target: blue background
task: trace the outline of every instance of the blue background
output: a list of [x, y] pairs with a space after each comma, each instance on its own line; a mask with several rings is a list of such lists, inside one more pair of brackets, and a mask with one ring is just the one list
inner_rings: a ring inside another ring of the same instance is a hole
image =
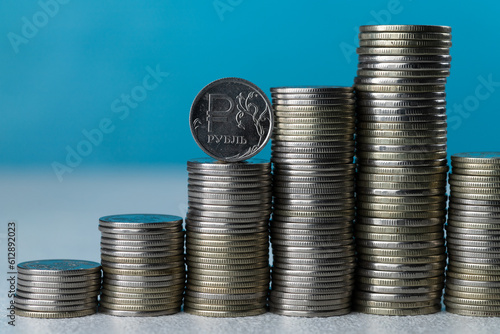
[[[87, 150], [81, 160], [73, 162], [72, 171], [107, 165], [142, 165], [185, 164], [186, 160], [204, 155], [191, 137], [188, 120], [190, 106], [198, 91], [209, 82], [222, 77], [235, 76], [251, 80], [268, 93], [271, 86], [319, 84], [351, 85], [356, 72], [357, 56], [352, 51], [357, 45], [357, 33], [359, 25], [376, 23], [449, 25], [453, 27], [452, 72], [447, 88], [449, 113], [449, 152], [500, 150], [499, 130], [500, 74], [498, 31], [499, 3], [495, 1], [469, 2], [392, 0], [336, 1], [258, 1], [254, 0], [160, 1], [131, 1], [61, 0], [56, 8], [53, 0], [31, 1], [1, 0], [0, 8], [0, 167], [30, 167], [52, 173], [54, 161], [66, 165], [68, 150], [76, 150], [86, 138], [82, 132], [98, 128], [103, 120], [109, 119], [111, 130]], [[148, 70], [158, 68], [169, 75], [125, 114], [116, 110], [122, 96], [140, 88]], [[480, 80], [489, 78], [499, 84], [485, 88]], [[269, 158], [269, 146], [259, 156]], [[28, 26], [35, 23], [39, 26], [29, 32]], [[461, 105], [465, 113], [459, 114], [456, 108]], [[45, 6], [51, 15], [40, 13]]]

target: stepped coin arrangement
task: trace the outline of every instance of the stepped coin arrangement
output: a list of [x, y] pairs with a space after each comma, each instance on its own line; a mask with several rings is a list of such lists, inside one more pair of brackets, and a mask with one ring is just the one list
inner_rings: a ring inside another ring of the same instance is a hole
[[181, 217], [168, 215], [148, 214], [132, 214], [128, 215], [117, 215], [102, 217], [99, 221], [99, 229], [101, 233], [101, 261], [103, 272], [103, 283], [100, 299], [99, 313], [118, 316], [131, 316], [138, 317], [168, 315], [180, 312], [185, 285], [184, 236]]
[[444, 303], [447, 311], [452, 313], [471, 316], [494, 317], [500, 316], [500, 152], [480, 152], [476, 153], [465, 153], [452, 155], [452, 173], [450, 177], [450, 193], [449, 216], [447, 226], [447, 245], [449, 257], [447, 272]]
[[354, 107], [354, 96], [352, 87], [318, 87], [283, 87], [271, 89], [275, 114], [275, 125], [272, 148], [273, 176], [273, 215], [270, 229], [273, 253], [272, 286], [269, 303], [271, 312], [282, 315], [312, 317], [321, 317], [346, 314], [350, 312], [354, 275], [354, 243], [352, 229], [354, 214], [354, 141], [353, 136], [355, 128]]
[[252, 160], [244, 162], [226, 163], [210, 159], [199, 159], [188, 162], [188, 199], [189, 207], [186, 219], [186, 257], [188, 272], [184, 311], [190, 314], [213, 317], [236, 317], [257, 315], [265, 313], [270, 280], [269, 255], [269, 216], [271, 212], [271, 163], [261, 160]]
[[447, 144], [446, 102], [445, 85], [450, 69], [451, 28], [446, 26], [382, 25], [378, 26], [361, 26], [359, 35], [360, 39], [358, 73], [355, 83], [357, 103], [356, 161], [357, 165], [356, 188], [356, 199], [357, 214], [355, 226], [356, 248], [358, 254], [357, 285], [354, 301], [357, 311], [383, 315], [413, 315], [434, 313], [440, 311], [441, 292], [444, 281], [445, 255], [443, 227], [446, 218]]
[[97, 312], [97, 299], [101, 285], [101, 268], [100, 263], [78, 260], [57, 259], [59, 260], [44, 260], [24, 262], [18, 265], [18, 283], [15, 299], [15, 313], [20, 316], [36, 318], [69, 318], [87, 316]]

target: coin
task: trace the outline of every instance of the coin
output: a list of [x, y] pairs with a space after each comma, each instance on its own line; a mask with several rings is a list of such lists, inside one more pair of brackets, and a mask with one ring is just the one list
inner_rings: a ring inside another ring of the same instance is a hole
[[403, 309], [389, 308], [383, 308], [366, 306], [362, 306], [356, 305], [355, 310], [359, 312], [378, 315], [406, 316], [412, 316], [430, 314], [436, 313], [441, 311], [441, 306], [438, 302], [433, 306], [429, 307], [407, 308]]
[[[436, 65], [427, 70], [407, 68], [393, 69], [383, 69], [382, 70], [383, 66], [379, 66], [373, 69], [369, 67], [368, 69], [362, 68], [358, 69], [357, 73], [359, 76], [374, 77], [386, 77], [409, 78], [439, 78], [446, 77], [450, 76], [450, 70], [446, 69], [436, 69]], [[443, 66], [439, 66], [442, 68]]]
[[60, 276], [81, 275], [90, 275], [94, 273], [99, 272], [101, 268], [99, 263], [89, 261], [75, 260], [48, 260], [30, 261], [19, 263], [17, 267], [19, 273], [29, 275], [56, 275]]
[[369, 39], [376, 39], [374, 40], [383, 39], [394, 39], [398, 40], [402, 39], [419, 40], [446, 40], [451, 39], [451, 33], [435, 32], [376, 32], [376, 33], [373, 32], [369, 33], [360, 33], [359, 38], [364, 40]]
[[213, 158], [231, 162], [243, 161], [255, 155], [265, 146], [271, 135], [273, 122], [273, 116], [270, 102], [264, 92], [249, 81], [237, 78], [225, 78], [214, 81], [203, 88], [193, 102], [190, 114], [190, 123], [191, 131], [195, 140], [202, 150]]
[[116, 310], [108, 309], [104, 307], [100, 306], [99, 309], [99, 313], [115, 316], [130, 317], [146, 317], [161, 316], [174, 314], [180, 312], [180, 307], [178, 307], [166, 310], [156, 311], [132, 311]]
[[360, 27], [360, 33], [371, 32], [411, 32], [440, 33], [451, 33], [451, 27], [447, 26], [429, 25], [365, 25]]
[[20, 309], [16, 309], [15, 312], [16, 315], [24, 317], [39, 318], [49, 319], [70, 318], [81, 317], [86, 316], [97, 313], [97, 307], [93, 307], [95, 308], [90, 308], [86, 310], [76, 311], [55, 312], [43, 311], [29, 311]]

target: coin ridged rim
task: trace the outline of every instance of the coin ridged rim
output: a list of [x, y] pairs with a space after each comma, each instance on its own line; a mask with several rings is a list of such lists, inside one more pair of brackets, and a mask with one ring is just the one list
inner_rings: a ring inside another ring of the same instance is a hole
[[15, 308], [15, 314], [22, 317], [38, 318], [51, 319], [72, 318], [88, 316], [97, 313], [97, 307], [92, 308], [85, 310], [78, 311], [58, 312], [52, 312], [32, 311], [28, 311]]
[[[447, 257], [445, 253], [439, 255], [419, 256], [415, 257], [403, 256], [386, 256], [370, 255], [358, 254], [357, 258], [363, 261], [374, 262], [400, 264], [420, 264], [444, 261]], [[372, 282], [368, 284], [373, 284]], [[425, 283], [421, 285], [426, 285]]]
[[[18, 264], [17, 269], [18, 273], [30, 275], [54, 275], [58, 276], [81, 275], [86, 275], [95, 273], [100, 271], [101, 268], [99, 263], [90, 261], [65, 259], [52, 259], [50, 260], [46, 260], [26, 261]], [[60, 263], [65, 264], [69, 263], [75, 267], [71, 268], [66, 265], [63, 267], [49, 267], [46, 265], [50, 265], [53, 263]], [[86, 268], [79, 268], [76, 266], [84, 264]]]
[[447, 199], [447, 196], [409, 196], [385, 196], [373, 195], [357, 194], [356, 198], [359, 202], [370, 203], [374, 203], [396, 205], [416, 205], [437, 204], [446, 203]]
[[393, 316], [412, 316], [425, 315], [437, 313], [441, 311], [441, 303], [433, 305], [435, 306], [430, 307], [408, 308], [404, 309], [388, 308], [383, 308], [355, 305], [353, 310], [363, 313], [378, 315]]
[[63, 306], [51, 306], [43, 305], [23, 304], [15, 303], [15, 309], [18, 310], [18, 309], [28, 311], [51, 312], [64, 312], [85, 311], [91, 309], [97, 308], [98, 304], [97, 299], [91, 303], [84, 304], [80, 303], [79, 305]]
[[153, 317], [169, 315], [175, 314], [181, 311], [180, 307], [178, 307], [166, 310], [158, 311], [131, 311], [113, 310], [100, 306], [99, 309], [99, 313], [107, 315], [122, 317]]
[[75, 299], [71, 300], [64, 300], [40, 299], [28, 298], [16, 295], [14, 297], [14, 301], [16, 305], [21, 304], [40, 306], [55, 306], [53, 307], [62, 306], [71, 306], [85, 304], [91, 304], [97, 302], [97, 294], [94, 296], [76, 300]]
[[107, 284], [103, 284], [102, 293], [105, 294], [109, 291], [121, 292], [126, 293], [137, 293], [150, 295], [148, 294], [164, 293], [181, 292], [185, 289], [185, 284], [183, 283], [181, 284], [163, 287], [134, 287], [120, 286]]
[[484, 317], [499, 317], [500, 315], [500, 311], [488, 311], [470, 310], [460, 309], [454, 308], [450, 306], [446, 306], [446, 310], [447, 312], [459, 315], [467, 316]]
[[[438, 255], [445, 254], [445, 247], [435, 247], [424, 249], [391, 249], [368, 247], [362, 247], [358, 246], [357, 251], [359, 255], [372, 255], [376, 256], [399, 257], [405, 257], [403, 256], [411, 257], [415, 257], [434, 256]], [[358, 244], [361, 242], [357, 242]]]
[[85, 282], [93, 281], [97, 280], [101, 278], [101, 272], [97, 272], [94, 274], [87, 274], [66, 276], [46, 275], [34, 275], [28, 274], [18, 273], [17, 278], [26, 281], [48, 282], [59, 283]]

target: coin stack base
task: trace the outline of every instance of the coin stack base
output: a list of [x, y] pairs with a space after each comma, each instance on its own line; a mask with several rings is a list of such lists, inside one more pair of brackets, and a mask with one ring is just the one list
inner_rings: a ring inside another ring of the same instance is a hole
[[355, 83], [357, 106], [356, 158], [357, 166], [356, 186], [357, 208], [355, 231], [358, 266], [356, 273], [357, 286], [353, 301], [357, 310], [361, 312], [382, 315], [413, 315], [434, 313], [440, 310], [441, 292], [444, 282], [445, 254], [443, 225], [446, 217], [447, 137], [445, 86], [450, 67], [451, 28], [443, 26], [382, 25], [378, 26], [361, 26], [359, 35], [360, 39], [358, 73]]
[[269, 217], [271, 209], [271, 184], [270, 163], [255, 159], [246, 162], [226, 163], [210, 159], [199, 159], [188, 162], [188, 198], [189, 208], [186, 219], [186, 257], [188, 272], [184, 311], [190, 314], [209, 317], [236, 317], [253, 316], [265, 313], [270, 280], [269, 257]]
[[86, 316], [97, 312], [97, 299], [101, 285], [101, 267], [99, 263], [87, 261], [59, 259], [57, 260], [44, 260], [23, 262], [18, 265], [18, 278], [16, 294], [14, 298], [16, 315], [35, 318], [70, 318]]
[[448, 312], [466, 316], [493, 317], [500, 317], [500, 185], [500, 152], [476, 152], [452, 155], [452, 173], [450, 177], [450, 193], [449, 216], [447, 226], [447, 246], [449, 257], [447, 272], [444, 302]]
[[353, 136], [355, 128], [354, 111], [354, 96], [352, 87], [314, 86], [310, 87], [280, 87], [271, 89], [275, 114], [275, 126], [272, 149], [273, 173], [273, 216], [271, 224], [271, 238], [273, 253], [272, 287], [269, 304], [271, 312], [281, 315], [303, 317], [326, 317], [347, 314], [351, 309], [351, 295], [354, 278], [354, 246], [352, 230], [354, 215], [354, 141]]
[[101, 259], [103, 271], [103, 285], [100, 298], [99, 312], [107, 315], [130, 317], [142, 317], [168, 315], [179, 312], [181, 308], [185, 283], [184, 244], [184, 234], [181, 217], [167, 215], [147, 214], [131, 214], [101, 217], [99, 221], [99, 229], [102, 233], [101, 242]]

